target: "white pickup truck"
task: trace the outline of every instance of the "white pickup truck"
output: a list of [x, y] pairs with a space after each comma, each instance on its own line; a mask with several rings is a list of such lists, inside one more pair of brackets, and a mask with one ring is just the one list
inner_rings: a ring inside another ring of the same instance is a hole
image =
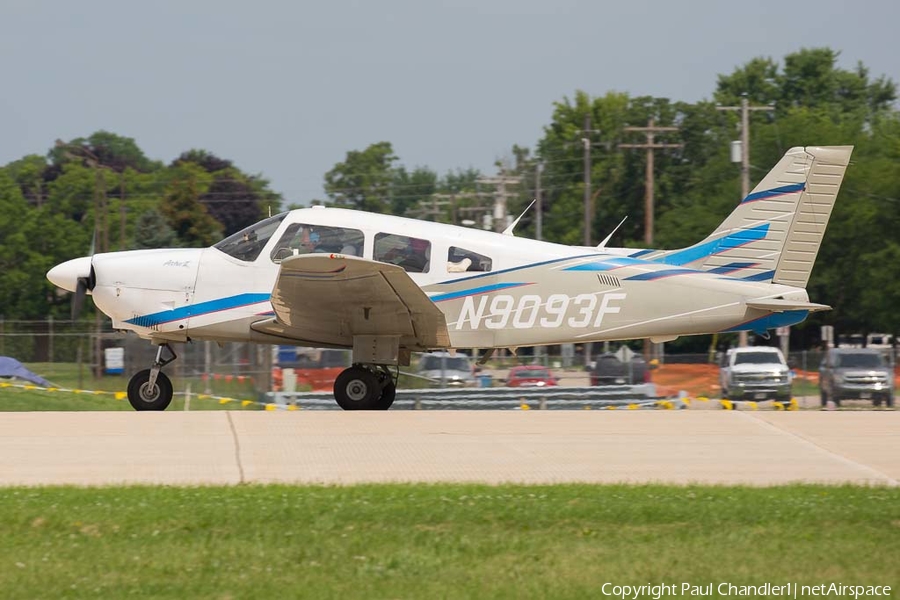
[[723, 362], [720, 366], [720, 382], [723, 397], [732, 400], [761, 400], [774, 399], [780, 401], [789, 401], [791, 397], [791, 377], [790, 370], [781, 351], [776, 347], [745, 347], [729, 349], [723, 358]]

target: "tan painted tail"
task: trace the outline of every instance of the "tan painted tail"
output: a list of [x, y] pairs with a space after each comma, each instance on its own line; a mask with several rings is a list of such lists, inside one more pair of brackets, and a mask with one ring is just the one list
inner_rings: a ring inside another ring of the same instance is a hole
[[690, 247], [672, 251], [644, 251], [630, 255], [643, 259], [692, 268], [750, 281], [767, 281], [800, 287], [806, 286], [827, 226], [853, 147], [849, 146], [797, 147], [790, 149], [767, 175], [709, 237]]

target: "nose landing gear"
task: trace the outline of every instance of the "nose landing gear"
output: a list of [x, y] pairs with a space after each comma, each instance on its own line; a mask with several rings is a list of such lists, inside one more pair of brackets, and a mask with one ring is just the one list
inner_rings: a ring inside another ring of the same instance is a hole
[[[173, 387], [169, 378], [160, 369], [174, 360], [178, 357], [168, 344], [164, 343], [159, 346], [155, 360], [150, 369], [143, 370], [134, 375], [129, 382], [127, 392], [129, 402], [136, 411], [162, 411], [168, 407], [173, 397]], [[162, 358], [163, 348], [169, 353], [170, 357]]]

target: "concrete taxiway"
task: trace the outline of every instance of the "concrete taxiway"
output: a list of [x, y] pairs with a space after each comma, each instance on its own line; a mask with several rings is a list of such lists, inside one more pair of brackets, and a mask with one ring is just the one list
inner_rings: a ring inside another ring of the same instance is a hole
[[263, 412], [140, 412], [4, 413], [0, 423], [0, 485], [226, 484], [265, 483], [350, 484], [369, 482], [590, 483], [632, 482], [772, 485], [796, 482], [874, 484], [896, 486], [900, 480], [900, 411], [810, 411], [788, 412], [701, 411], [396, 411], [364, 413], [329, 411]]

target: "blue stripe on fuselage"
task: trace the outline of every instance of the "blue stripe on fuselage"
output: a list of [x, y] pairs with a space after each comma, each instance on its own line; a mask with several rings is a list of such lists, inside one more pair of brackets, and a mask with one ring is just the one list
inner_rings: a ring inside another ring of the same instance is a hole
[[615, 257], [613, 258], [607, 258], [594, 262], [585, 263], [564, 268], [563, 271], [607, 271], [623, 267], [635, 265], [647, 265], [647, 261], [636, 259], [629, 257]]
[[632, 258], [637, 258], [639, 257], [656, 251], [657, 250], [651, 249], [644, 249], [629, 255]]
[[434, 302], [439, 302], [488, 293], [532, 284], [531, 283], [521, 282], [512, 282], [510, 283], [501, 283], [451, 292], [435, 295], [429, 298]]
[[625, 281], [649, 281], [667, 277], [690, 274], [702, 273], [701, 271], [697, 271], [690, 269], [677, 268], [675, 269], [663, 269], [642, 273], [625, 278]]
[[159, 312], [147, 315], [137, 316], [124, 322], [144, 327], [149, 327], [165, 323], [203, 315], [242, 307], [269, 301], [271, 294], [246, 293], [238, 295], [204, 302], [192, 304], [174, 309]]
[[690, 263], [713, 255], [722, 253], [765, 238], [770, 225], [766, 223], [755, 227], [730, 234], [718, 239], [696, 245], [673, 253], [655, 260], [655, 262], [678, 266]]

